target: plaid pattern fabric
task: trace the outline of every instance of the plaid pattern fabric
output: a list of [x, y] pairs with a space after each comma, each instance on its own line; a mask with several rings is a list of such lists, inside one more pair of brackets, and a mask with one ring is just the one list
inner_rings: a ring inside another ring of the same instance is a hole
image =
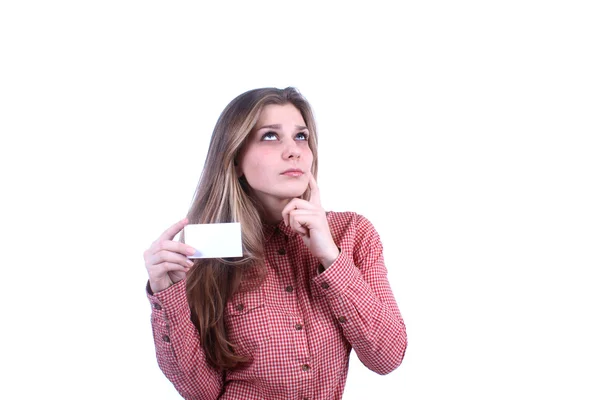
[[376, 230], [365, 217], [351, 212], [328, 212], [327, 217], [332, 235], [341, 252], [335, 262], [321, 274], [318, 262], [304, 245], [301, 238], [282, 222], [276, 226], [264, 226], [266, 262], [269, 272], [263, 285], [255, 290], [235, 294], [227, 306], [226, 322], [230, 341], [236, 344], [239, 352], [250, 356], [252, 360], [247, 366], [220, 374], [207, 365], [197, 332], [190, 320], [190, 313], [185, 294], [185, 280], [154, 295], [147, 293], [152, 307], [151, 319], [158, 363], [162, 371], [185, 399], [305, 399], [324, 400], [341, 399], [348, 371], [349, 355], [352, 348], [366, 367], [380, 374], [386, 374], [398, 367], [403, 358], [407, 342], [404, 323], [387, 280], [387, 271], [384, 265], [382, 244]]

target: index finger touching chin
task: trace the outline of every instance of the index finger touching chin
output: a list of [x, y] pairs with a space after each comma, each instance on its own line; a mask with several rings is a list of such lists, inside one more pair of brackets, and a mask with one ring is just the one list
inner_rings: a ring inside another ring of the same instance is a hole
[[320, 205], [320, 193], [316, 180], [313, 175], [312, 172], [309, 172], [309, 179], [310, 197], [309, 202], [318, 205]]

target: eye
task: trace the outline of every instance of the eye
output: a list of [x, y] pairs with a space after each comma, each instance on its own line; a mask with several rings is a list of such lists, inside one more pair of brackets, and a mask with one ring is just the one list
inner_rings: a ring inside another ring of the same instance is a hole
[[301, 141], [307, 141], [308, 139], [308, 133], [306, 132], [299, 132], [296, 136], [296, 138], [300, 138]]
[[263, 136], [262, 134], [261, 140], [266, 141], [270, 141], [277, 140], [277, 135], [275, 132], [271, 131], [268, 131], [270, 132], [266, 132]]

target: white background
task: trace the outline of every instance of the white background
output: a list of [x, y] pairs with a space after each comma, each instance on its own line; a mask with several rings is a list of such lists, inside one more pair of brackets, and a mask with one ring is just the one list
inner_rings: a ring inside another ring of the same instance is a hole
[[353, 354], [344, 399], [600, 399], [599, 339], [600, 149], [600, 15], [593, 1], [532, 1], [306, 2], [214, 2], [120, 1], [4, 1], [0, 6], [0, 133], [2, 253], [0, 344], [2, 369], [0, 395], [2, 399], [179, 399], [176, 391], [156, 366], [142, 252], [167, 227], [185, 215], [202, 168], [209, 138], [219, 113], [231, 99], [246, 90], [266, 86], [296, 86], [314, 106], [320, 135], [320, 186], [326, 210], [355, 211], [369, 218], [381, 234], [391, 284], [407, 325], [409, 344], [404, 363], [390, 375], [379, 376], [362, 366]]

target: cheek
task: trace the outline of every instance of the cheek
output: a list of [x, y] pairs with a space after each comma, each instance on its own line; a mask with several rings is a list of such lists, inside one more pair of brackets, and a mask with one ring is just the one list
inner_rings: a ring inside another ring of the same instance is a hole
[[243, 167], [245, 175], [249, 175], [256, 176], [261, 175], [263, 171], [266, 171], [273, 168], [272, 164], [274, 164], [274, 152], [267, 148], [268, 149], [256, 149], [253, 151], [247, 153], [244, 159]]
[[305, 149], [304, 153], [303, 151], [303, 156], [312, 166], [313, 158], [313, 154], [310, 148], [307, 146]]

